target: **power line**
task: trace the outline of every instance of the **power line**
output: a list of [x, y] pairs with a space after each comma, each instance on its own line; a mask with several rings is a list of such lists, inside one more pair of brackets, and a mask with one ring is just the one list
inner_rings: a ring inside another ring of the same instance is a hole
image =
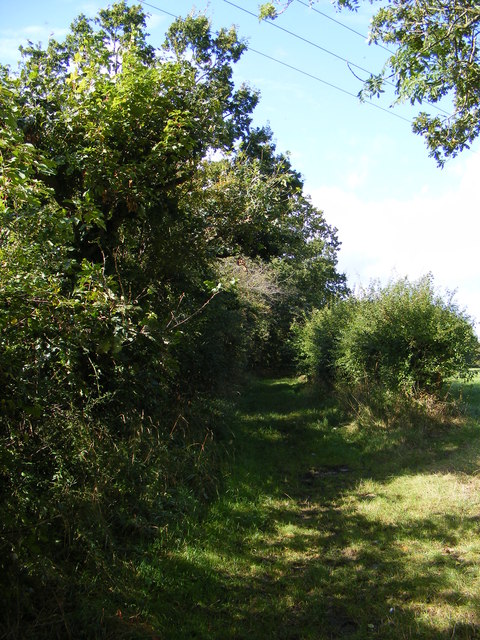
[[177, 19], [180, 16], [171, 13], [154, 5], [150, 4], [144, 0], [139, 0], [141, 4], [142, 4], [158, 11]]
[[[346, 63], [352, 74], [362, 82], [366, 82], [352, 72], [352, 67], [360, 70], [372, 76], [376, 75], [369, 70], [356, 64], [334, 52], [304, 37], [281, 26], [269, 19], [266, 19], [265, 22], [270, 25], [334, 57]], [[236, 4], [230, 0], [222, 0], [226, 3], [256, 18], [258, 17], [256, 14]], [[312, 7], [313, 10], [330, 19], [364, 38], [362, 34], [351, 29], [342, 23], [317, 10]], [[441, 107], [427, 100], [426, 102], [433, 108], [445, 115], [450, 116], [450, 113]], [[385, 83], [395, 88], [395, 84], [385, 79]], [[296, 0], [301, 4], [307, 7], [311, 6], [301, 0]], [[381, 45], [377, 45], [390, 52], [393, 53]]]
[[[355, 94], [335, 84], [329, 82], [315, 75], [305, 71], [258, 50], [248, 47], [248, 51], [252, 52], [303, 75], [332, 88], [342, 93], [358, 100], [358, 95]], [[384, 112], [391, 116], [409, 123], [411, 125], [411, 120], [373, 102], [369, 101], [365, 101], [364, 103]], [[176, 18], [179, 17], [163, 9], [147, 2], [144, 0], [139, 0], [142, 4], [172, 17]], [[256, 17], [256, 15], [237, 6], [227, 0], [224, 1]], [[348, 60], [341, 58], [349, 64]]]
[[[341, 21], [336, 19], [321, 11], [317, 9], [310, 3], [308, 3], [303, 0], [295, 0], [300, 4], [306, 7], [325, 18], [330, 20], [342, 27], [357, 35], [363, 39], [368, 41], [368, 36], [350, 27]], [[432, 106], [436, 110], [450, 117], [452, 115], [447, 111], [441, 107], [432, 102], [428, 100], [426, 102]], [[391, 54], [395, 54], [392, 50], [376, 41], [372, 44], [386, 51]], [[386, 81], [390, 86], [395, 86], [392, 82]]]
[[[325, 80], [319, 77], [287, 63], [250, 47], [249, 46], [248, 50], [277, 63], [298, 73], [299, 73], [339, 91], [358, 100], [358, 95], [351, 92]], [[364, 104], [374, 107], [392, 116], [412, 124], [411, 120], [395, 112], [388, 110], [388, 109], [370, 101], [364, 101]]]
[[[373, 75], [372, 72], [358, 65], [328, 49], [296, 33], [285, 28], [270, 20], [266, 20], [266, 23], [275, 28], [288, 34], [342, 61], [351, 66], [371, 75]], [[224, 2], [258, 19], [258, 15], [228, 0], [223, 0]]]
[[[341, 21], [336, 19], [321, 11], [316, 8], [310, 4], [301, 0], [297, 0], [298, 3], [310, 9], [316, 13], [333, 22], [339, 25], [343, 28], [351, 32], [360, 37], [364, 40], [368, 40], [368, 36], [350, 27]], [[391, 49], [379, 43], [375, 42], [374, 44], [379, 47], [390, 53], [393, 53]]]

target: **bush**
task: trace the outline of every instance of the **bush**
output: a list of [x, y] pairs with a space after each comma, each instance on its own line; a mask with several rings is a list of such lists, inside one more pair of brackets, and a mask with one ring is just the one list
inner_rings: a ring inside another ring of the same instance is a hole
[[311, 379], [328, 387], [332, 386], [336, 378], [337, 362], [337, 357], [342, 328], [346, 326], [354, 313], [355, 300], [351, 298], [347, 300], [338, 300], [320, 309], [315, 309], [303, 326], [297, 326], [296, 335], [297, 355], [301, 371]]
[[468, 377], [479, 344], [470, 319], [450, 298], [446, 301], [435, 292], [431, 275], [412, 283], [403, 279], [383, 287], [373, 285], [359, 296], [314, 312], [299, 332], [298, 349], [304, 372], [324, 382], [335, 382], [337, 386], [347, 389], [359, 398], [367, 388], [378, 392], [408, 396], [426, 393], [438, 395], [447, 379], [452, 376]]

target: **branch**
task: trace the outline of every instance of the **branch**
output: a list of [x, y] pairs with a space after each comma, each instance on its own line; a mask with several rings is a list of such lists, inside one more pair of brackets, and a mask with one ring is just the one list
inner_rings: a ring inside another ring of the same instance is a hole
[[[187, 322], [197, 315], [202, 312], [205, 307], [220, 293], [220, 289], [212, 294], [202, 306], [195, 311], [189, 316], [180, 321], [176, 322], [173, 326], [170, 327], [171, 321], [168, 324], [166, 328], [170, 328], [172, 330], [178, 327]], [[174, 319], [173, 312], [172, 314], [172, 320]]]

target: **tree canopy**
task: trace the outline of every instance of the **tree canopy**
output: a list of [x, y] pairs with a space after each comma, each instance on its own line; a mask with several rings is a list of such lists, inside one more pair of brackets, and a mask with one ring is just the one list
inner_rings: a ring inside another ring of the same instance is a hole
[[[442, 166], [448, 158], [455, 156], [470, 145], [480, 132], [480, 57], [477, 41], [480, 25], [480, 8], [476, 0], [390, 0], [374, 13], [370, 29], [370, 42], [386, 44], [393, 52], [388, 58], [382, 71], [367, 80], [360, 96], [372, 97], [382, 92], [385, 81], [394, 82], [397, 101], [408, 101], [415, 104], [442, 102], [451, 115], [432, 115], [422, 110], [413, 120], [413, 130], [424, 137], [431, 156]], [[292, 0], [264, 3], [259, 11], [262, 18], [273, 18], [291, 4]], [[337, 8], [357, 9], [362, 0], [335, 0]]]
[[[134, 540], [150, 539], [182, 513], [186, 501], [202, 500], [213, 483], [212, 439], [222, 437], [212, 409], [223, 385], [259, 362], [272, 364], [287, 336], [291, 324], [305, 309], [345, 292], [345, 277], [337, 272], [337, 234], [303, 192], [303, 182], [286, 155], [277, 152], [270, 130], [252, 127], [251, 118], [259, 96], [251, 87], [233, 85], [233, 67], [246, 48], [233, 27], [213, 33], [206, 17], [191, 15], [173, 22], [159, 51], [149, 46], [143, 10], [120, 1], [91, 20], [79, 15], [63, 42], [51, 39], [46, 47], [26, 45], [18, 74], [0, 66], [0, 386], [3, 392], [0, 401], [0, 586], [7, 627], [0, 621], [0, 634], [29, 638], [31, 629], [45, 628], [45, 637], [62, 637], [66, 619], [96, 619], [84, 613], [92, 592], [114, 593], [119, 583], [110, 573], [129, 561], [125, 550]], [[55, 594], [45, 603], [44, 592]], [[309, 263], [316, 267], [306, 276]]]

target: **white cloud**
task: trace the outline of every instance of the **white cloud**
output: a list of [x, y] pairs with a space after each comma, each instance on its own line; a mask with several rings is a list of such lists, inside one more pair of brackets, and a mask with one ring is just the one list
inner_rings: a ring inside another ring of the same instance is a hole
[[370, 171], [369, 172], [370, 166], [369, 157], [365, 155], [361, 155], [360, 162], [355, 163], [355, 167], [349, 170], [346, 176], [346, 185], [351, 189], [355, 189], [364, 185], [368, 179]]
[[93, 16], [97, 14], [99, 10], [106, 7], [106, 3], [100, 1], [96, 2], [95, 1], [91, 2], [85, 2], [81, 4], [78, 8], [78, 13], [82, 13], [88, 16]]
[[147, 14], [147, 28], [150, 32], [154, 30], [160, 26], [164, 27], [168, 22], [166, 18], [157, 14]]
[[436, 285], [442, 289], [457, 290], [456, 301], [480, 322], [480, 261], [479, 257], [480, 221], [480, 202], [478, 198], [478, 177], [480, 173], [480, 154], [467, 154], [453, 170], [458, 176], [455, 188], [450, 187], [442, 193], [432, 194], [427, 185], [416, 196], [403, 199], [387, 199], [377, 200], [361, 197], [346, 188], [320, 186], [311, 192], [313, 202], [324, 211], [327, 221], [338, 228], [338, 234], [342, 245], [339, 256], [339, 268], [347, 274], [351, 287], [358, 283], [366, 286], [373, 278], [386, 282], [389, 278], [407, 276], [413, 280], [429, 272], [433, 274]]
[[45, 49], [50, 38], [53, 37], [60, 41], [69, 31], [65, 28], [58, 28], [47, 25], [29, 25], [18, 30], [10, 30], [0, 29], [0, 61], [4, 64], [14, 65], [20, 59], [19, 48], [21, 45], [26, 46], [29, 40], [36, 44], [40, 42]]

